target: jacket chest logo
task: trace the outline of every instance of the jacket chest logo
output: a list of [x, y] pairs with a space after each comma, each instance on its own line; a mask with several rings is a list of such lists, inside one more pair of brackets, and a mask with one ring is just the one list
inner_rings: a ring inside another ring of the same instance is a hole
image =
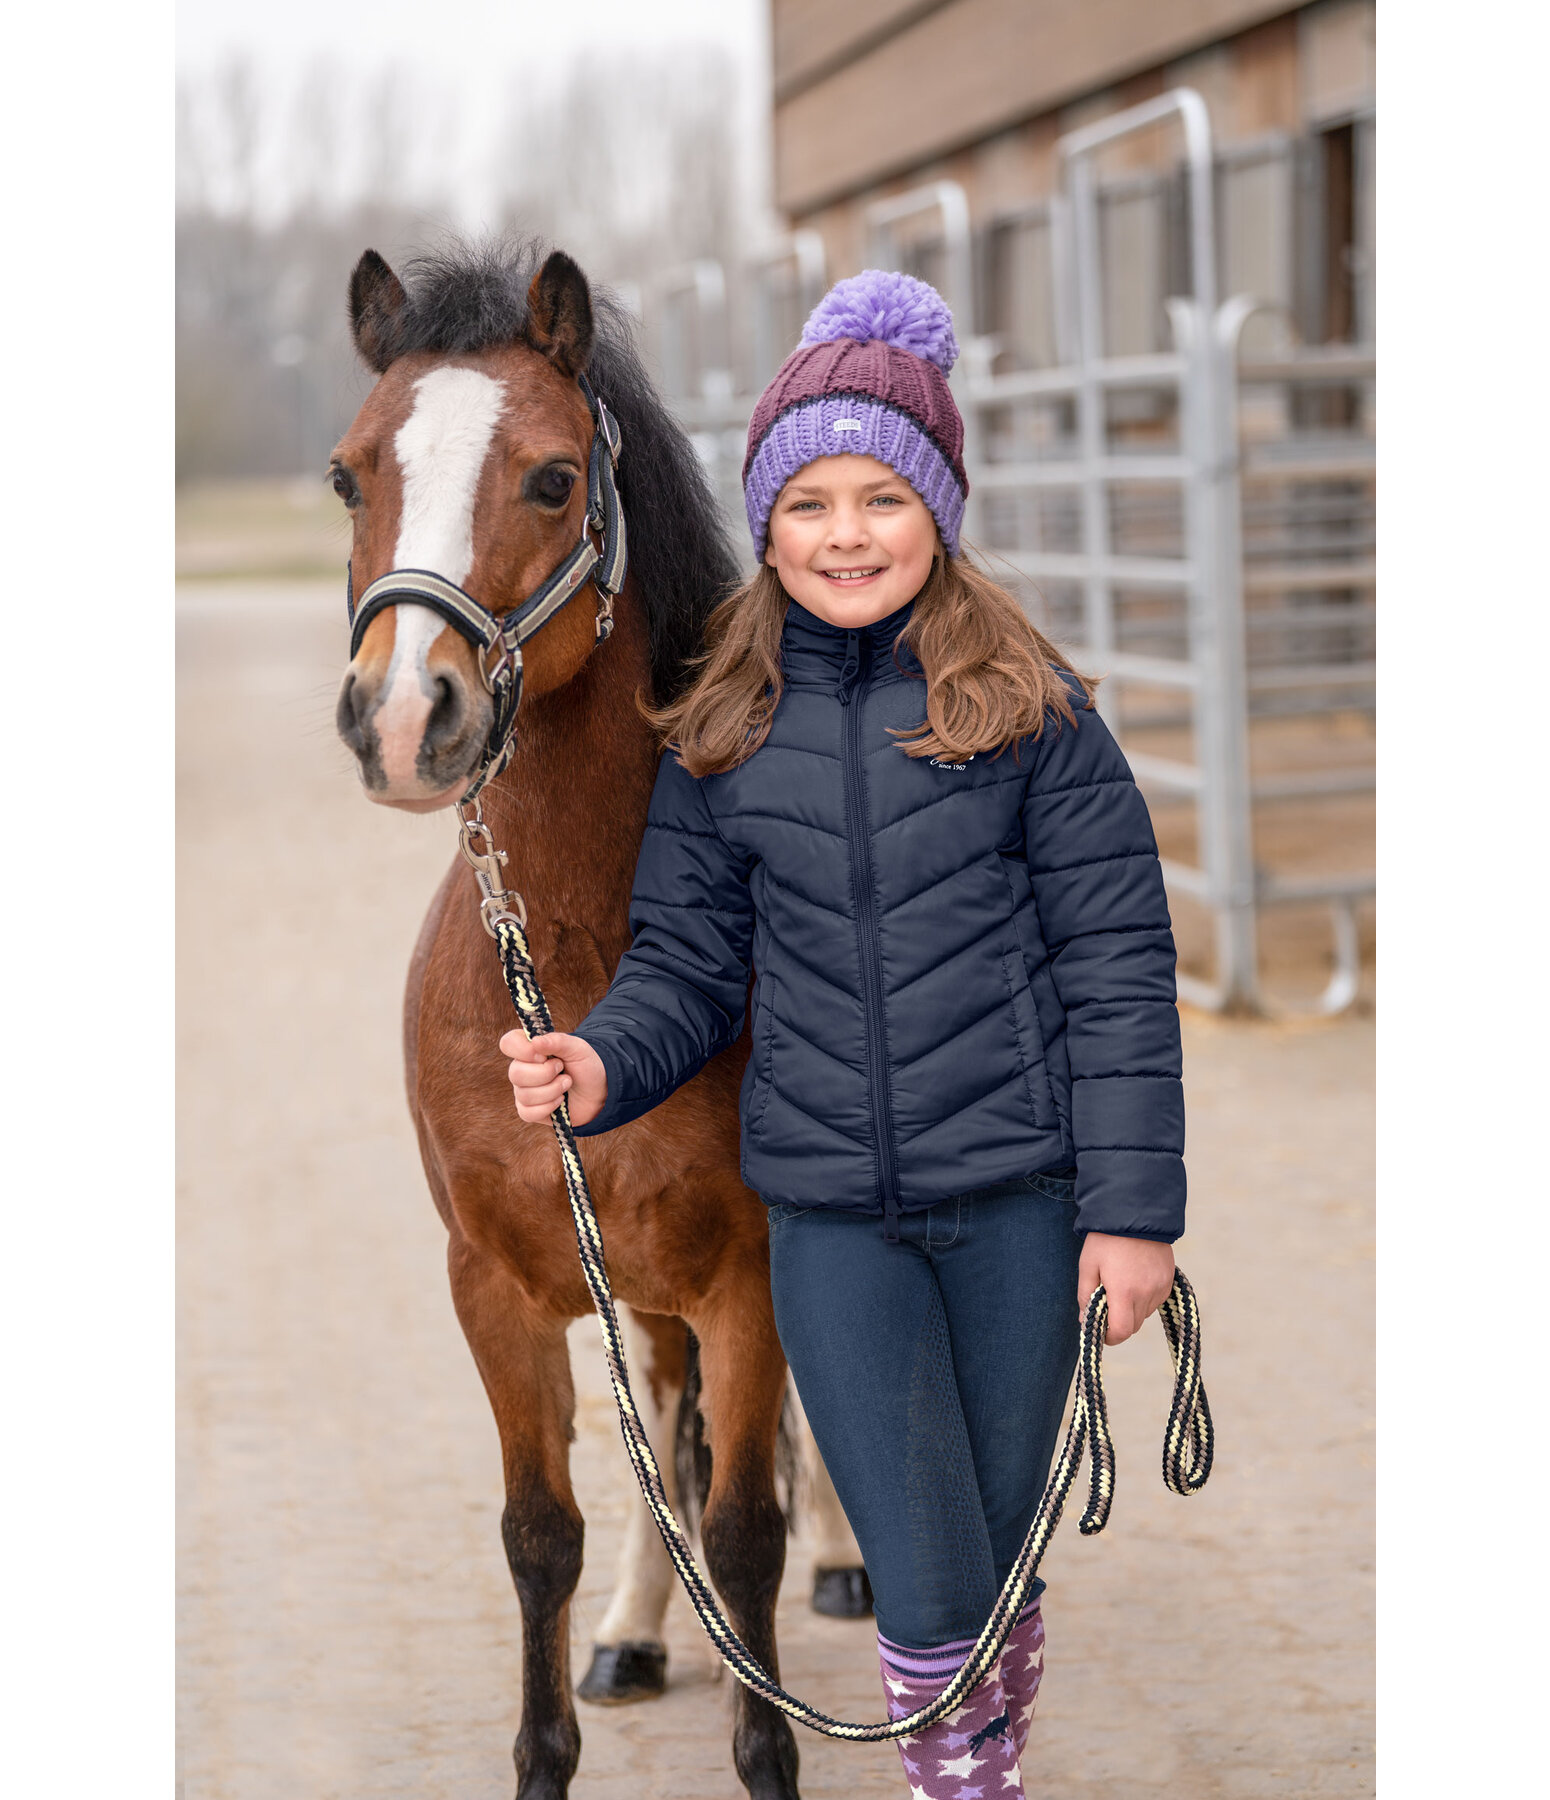
[[929, 758], [930, 766], [950, 770], [960, 771], [966, 768], [969, 761], [974, 760], [974, 752], [965, 761], [952, 761], [939, 757]]

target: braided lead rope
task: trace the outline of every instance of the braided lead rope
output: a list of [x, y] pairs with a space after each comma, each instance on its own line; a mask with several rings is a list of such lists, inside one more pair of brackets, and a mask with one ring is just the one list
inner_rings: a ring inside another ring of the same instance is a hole
[[[595, 1305], [625, 1446], [650, 1513], [704, 1631], [736, 1679], [782, 1712], [826, 1737], [863, 1743], [906, 1739], [952, 1714], [995, 1668], [1062, 1513], [1090, 1435], [1092, 1448], [1089, 1500], [1078, 1529], [1091, 1536], [1106, 1525], [1115, 1488], [1115, 1462], [1100, 1371], [1108, 1302], [1101, 1286], [1093, 1293], [1082, 1321], [1072, 1416], [1053, 1472], [1015, 1564], [975, 1645], [947, 1687], [924, 1707], [896, 1720], [861, 1725], [836, 1720], [782, 1689], [729, 1627], [667, 1499], [662, 1474], [634, 1402], [600, 1232], [564, 1096], [550, 1118], [559, 1147], [585, 1278]], [[1194, 1292], [1182, 1274], [1176, 1272], [1173, 1290], [1160, 1311], [1177, 1372], [1163, 1453], [1164, 1480], [1179, 1495], [1198, 1491], [1210, 1473], [1212, 1427], [1200, 1376], [1200, 1324]], [[521, 1025], [530, 1039], [554, 1029], [521, 923], [507, 911], [492, 921], [505, 979]]]

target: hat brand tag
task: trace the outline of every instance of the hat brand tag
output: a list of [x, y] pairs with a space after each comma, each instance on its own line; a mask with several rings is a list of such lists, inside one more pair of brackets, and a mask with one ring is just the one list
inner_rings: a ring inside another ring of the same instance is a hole
[[862, 422], [853, 418], [844, 418], [834, 422], [831, 429], [836, 432], [849, 432], [858, 433], [863, 430]]

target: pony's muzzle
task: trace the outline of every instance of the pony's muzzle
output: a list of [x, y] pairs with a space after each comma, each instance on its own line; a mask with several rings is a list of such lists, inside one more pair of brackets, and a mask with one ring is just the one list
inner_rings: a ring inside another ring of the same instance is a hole
[[379, 803], [416, 809], [447, 804], [467, 783], [478, 768], [493, 716], [488, 696], [470, 671], [447, 665], [420, 668], [411, 682], [400, 679], [389, 688], [382, 671], [358, 659], [345, 672], [337, 703], [336, 722], [340, 738], [356, 757], [367, 794]]

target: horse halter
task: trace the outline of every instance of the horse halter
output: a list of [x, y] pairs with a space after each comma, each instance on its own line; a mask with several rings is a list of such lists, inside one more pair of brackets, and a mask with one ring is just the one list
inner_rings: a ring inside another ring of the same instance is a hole
[[493, 700], [493, 721], [478, 771], [458, 805], [474, 804], [484, 786], [507, 766], [514, 748], [516, 719], [523, 687], [522, 646], [590, 579], [599, 597], [595, 641], [605, 640], [613, 630], [613, 601], [622, 589], [627, 573], [627, 532], [615, 480], [622, 439], [618, 423], [583, 375], [576, 377], [595, 423], [588, 467], [587, 511], [579, 544], [531, 595], [503, 615], [495, 614], [454, 583], [430, 570], [394, 569], [371, 583], [356, 603], [352, 575], [347, 573], [347, 610], [351, 627], [350, 660], [357, 655], [369, 624], [385, 609], [404, 603], [426, 606], [474, 646], [482, 679]]

